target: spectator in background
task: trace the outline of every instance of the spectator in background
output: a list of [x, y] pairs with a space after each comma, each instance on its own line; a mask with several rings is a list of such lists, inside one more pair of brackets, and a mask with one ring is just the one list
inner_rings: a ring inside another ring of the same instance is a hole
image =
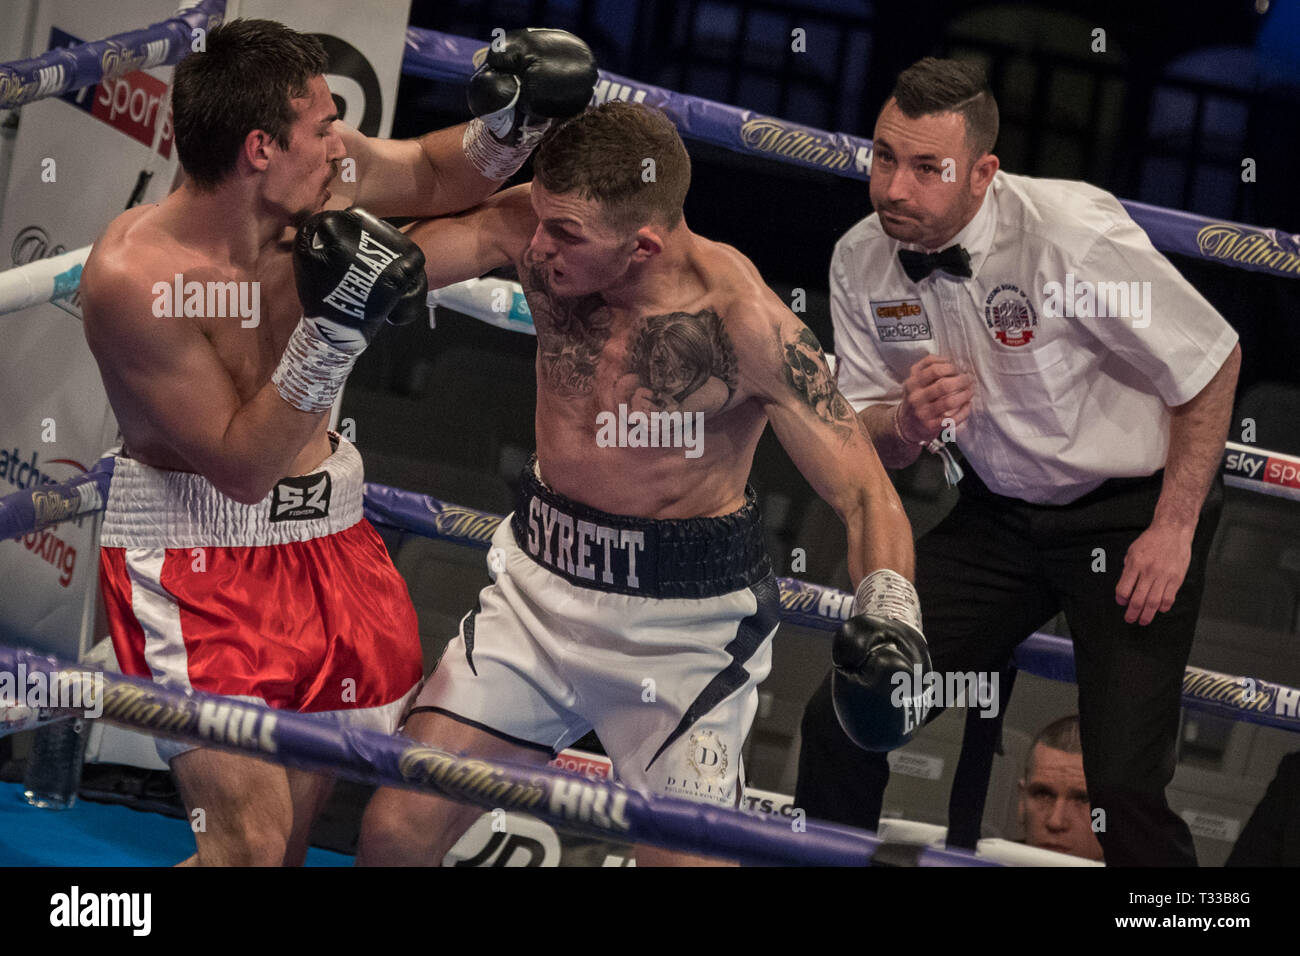
[[1031, 746], [1023, 777], [1019, 782], [1019, 817], [1027, 845], [1102, 862], [1103, 852], [1093, 828], [1083, 764], [1079, 718], [1076, 714], [1059, 719], [1040, 730]]

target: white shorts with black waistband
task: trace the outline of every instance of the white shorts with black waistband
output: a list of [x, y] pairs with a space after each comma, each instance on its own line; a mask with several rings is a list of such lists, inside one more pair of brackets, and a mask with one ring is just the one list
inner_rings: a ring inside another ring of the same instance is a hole
[[[601, 574], [561, 574], [538, 559], [543, 549], [533, 540], [536, 555], [521, 547], [509, 518], [494, 533], [488, 568], [495, 581], [481, 591], [477, 608], [463, 618], [460, 629], [422, 689], [411, 713], [433, 710], [523, 746], [556, 753], [594, 729], [611, 759], [617, 779], [639, 791], [736, 806], [743, 791], [741, 749], [757, 710], [757, 687], [771, 669], [771, 640], [779, 620], [779, 589], [769, 567], [747, 585], [705, 597], [651, 597], [601, 590]], [[558, 532], [554, 560], [560, 561]]]

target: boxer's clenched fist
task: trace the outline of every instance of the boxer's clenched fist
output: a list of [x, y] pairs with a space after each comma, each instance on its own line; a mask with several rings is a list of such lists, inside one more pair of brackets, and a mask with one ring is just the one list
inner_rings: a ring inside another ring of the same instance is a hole
[[951, 419], [954, 425], [961, 425], [970, 414], [975, 382], [971, 376], [959, 370], [950, 359], [936, 355], [928, 355], [913, 365], [903, 385], [903, 398], [898, 407], [896, 423], [901, 437], [906, 441], [925, 444], [939, 437], [947, 419]]
[[469, 104], [474, 116], [481, 117], [497, 139], [516, 146], [528, 127], [544, 131], [550, 120], [568, 118], [581, 112], [589, 103], [598, 75], [593, 53], [581, 39], [563, 30], [529, 28], [506, 33], [499, 47], [495, 42], [489, 49], [484, 63], [471, 78], [468, 93]]
[[427, 284], [424, 254], [405, 234], [362, 209], [354, 207], [346, 210], [328, 210], [312, 216], [297, 232], [293, 255], [295, 281], [305, 316], [317, 318], [317, 328], [324, 340], [340, 350], [360, 352], [372, 339], [385, 320], [394, 325], [406, 324], [426, 313]]
[[331, 408], [353, 364], [385, 322], [397, 325], [411, 322], [426, 311], [427, 282], [423, 253], [407, 236], [364, 210], [357, 208], [317, 213], [301, 227], [295, 241], [293, 259], [295, 281], [304, 312], [271, 378], [286, 403], [313, 415]]
[[593, 53], [581, 39], [562, 30], [529, 28], [508, 33], [490, 47], [485, 60], [469, 82], [469, 105], [476, 118], [467, 126], [463, 142], [466, 157], [488, 179], [504, 179], [518, 170], [552, 123], [579, 114], [590, 101], [598, 73]]

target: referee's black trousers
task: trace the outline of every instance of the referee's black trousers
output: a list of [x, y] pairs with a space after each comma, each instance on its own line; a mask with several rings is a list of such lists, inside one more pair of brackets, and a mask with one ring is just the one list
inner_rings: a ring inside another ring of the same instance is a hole
[[[1000, 671], [1017, 645], [1063, 609], [1073, 636], [1084, 769], [1094, 817], [1105, 827], [1098, 832], [1108, 866], [1197, 865], [1188, 825], [1169, 808], [1164, 792], [1175, 771], [1182, 684], [1204, 586], [1206, 558], [1222, 511], [1222, 485], [1217, 476], [1199, 516], [1188, 572], [1170, 612], [1158, 613], [1150, 625], [1127, 624], [1114, 596], [1128, 547], [1150, 524], [1161, 487], [1162, 471], [1148, 478], [1112, 480], [1068, 506], [1035, 505], [993, 494], [968, 468], [955, 509], [917, 544], [916, 584], [935, 671]], [[796, 804], [811, 817], [877, 830], [889, 770], [885, 754], [862, 751], [841, 730], [832, 708], [829, 674], [804, 710]]]

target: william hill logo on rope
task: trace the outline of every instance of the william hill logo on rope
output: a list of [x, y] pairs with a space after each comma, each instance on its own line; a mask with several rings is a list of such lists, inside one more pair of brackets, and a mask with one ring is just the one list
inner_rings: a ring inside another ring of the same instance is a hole
[[843, 171], [851, 168], [858, 172], [870, 170], [871, 148], [865, 145], [857, 146], [842, 134], [829, 134], [763, 115], [751, 114], [745, 110], [746, 117], [739, 130], [739, 138], [742, 145], [751, 151], [769, 153], [793, 161], [834, 171]]
[[1232, 223], [1217, 222], [1204, 226], [1198, 230], [1196, 239], [1198, 248], [1204, 257], [1255, 265], [1260, 265], [1282, 272], [1300, 274], [1300, 250], [1295, 247], [1294, 237], [1287, 237], [1270, 230], [1255, 230]]
[[[156, 65], [165, 59], [167, 39], [151, 44], [146, 56], [133, 58], [124, 50], [108, 49], [104, 55], [105, 78], [97, 86], [84, 88], [63, 94], [59, 98], [84, 111], [146, 146], [152, 146], [158, 112], [165, 97], [166, 83], [144, 72], [142, 68]], [[80, 44], [84, 41], [52, 26], [50, 34], [49, 50]], [[164, 118], [163, 133], [158, 152], [165, 160], [171, 156], [173, 140], [171, 112]]]

